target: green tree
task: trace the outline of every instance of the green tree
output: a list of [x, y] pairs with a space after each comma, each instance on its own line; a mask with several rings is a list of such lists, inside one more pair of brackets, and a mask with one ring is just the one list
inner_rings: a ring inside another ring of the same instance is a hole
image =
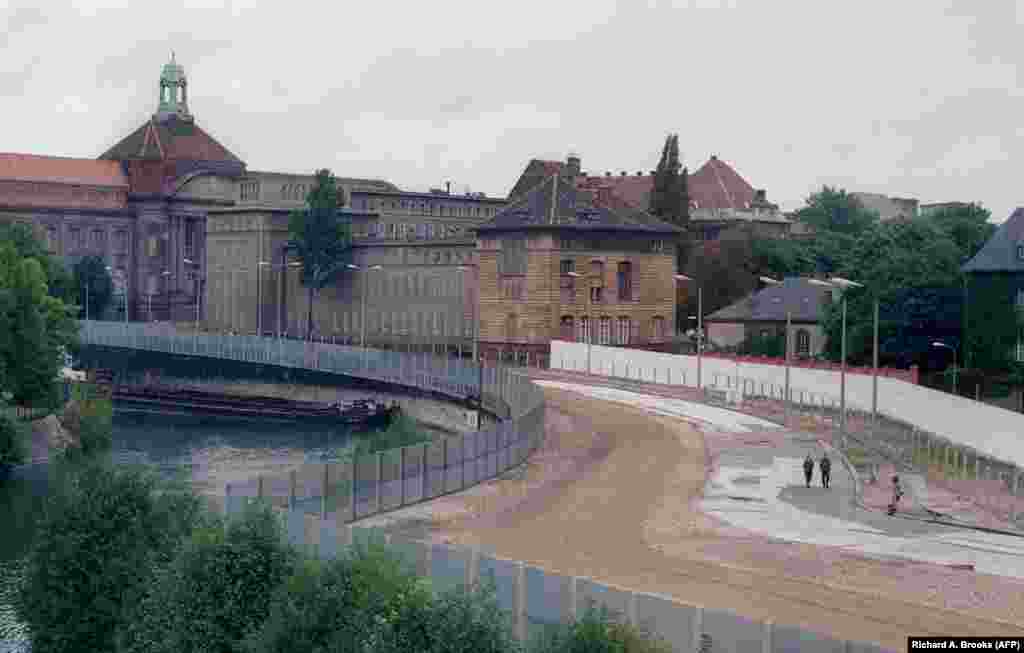
[[[919, 301], [929, 302], [929, 294], [922, 289], [955, 289], [963, 287], [959, 264], [961, 251], [943, 229], [926, 219], [918, 218], [913, 220], [876, 223], [864, 229], [853, 242], [833, 275], [859, 282], [865, 286], [844, 291], [847, 301], [847, 332], [848, 354], [853, 358], [869, 355], [873, 337], [873, 304], [877, 297], [882, 311], [892, 315], [884, 329], [890, 335], [900, 326], [922, 321], [920, 317], [912, 319], [908, 312], [913, 306], [906, 293], [918, 288]], [[823, 327], [828, 337], [826, 353], [831, 360], [839, 360], [841, 352], [841, 301], [825, 305]], [[928, 312], [914, 309], [919, 316]]]
[[688, 173], [681, 165], [679, 157], [678, 134], [673, 134], [666, 138], [661, 157], [655, 172], [650, 203], [650, 213], [668, 222], [681, 226], [688, 224], [689, 218]]
[[797, 220], [813, 227], [817, 232], [828, 231], [852, 235], [859, 233], [868, 227], [878, 222], [878, 214], [865, 208], [857, 199], [842, 189], [827, 186], [823, 186], [822, 190], [806, 198], [806, 206], [798, 210], [795, 215]]
[[975, 202], [962, 206], [950, 207], [938, 210], [925, 218], [933, 223], [949, 235], [959, 250], [961, 263], [965, 263], [973, 257], [995, 233], [997, 226], [989, 222], [992, 213]]
[[739, 353], [743, 355], [763, 356], [777, 358], [785, 356], [785, 336], [781, 334], [775, 333], [773, 334], [763, 335], [759, 334], [751, 335], [742, 342], [739, 348]]
[[79, 317], [84, 320], [87, 314], [90, 319], [98, 319], [108, 305], [113, 295], [113, 282], [103, 258], [96, 256], [85, 256], [74, 267], [74, 284], [77, 290], [77, 303], [82, 309]]
[[73, 466], [58, 462], [48, 501], [27, 559], [27, 572], [14, 602], [19, 619], [27, 625], [35, 651], [79, 653], [115, 651], [115, 634], [125, 623], [126, 609], [136, 603], [154, 568], [167, 561], [181, 537], [188, 533], [201, 514], [201, 501], [180, 485], [160, 485], [153, 473], [138, 467], [115, 467], [109, 462], [87, 461]]
[[5, 401], [0, 400], [0, 482], [3, 478], [3, 467], [22, 464], [28, 456], [27, 444], [28, 436], [26, 425], [15, 417], [13, 408], [6, 405]]
[[250, 504], [241, 518], [232, 518], [225, 528], [219, 517], [197, 527], [177, 551], [170, 562], [156, 571], [145, 593], [130, 616], [117, 650], [127, 653], [216, 653], [238, 651], [247, 637], [263, 625], [268, 616], [272, 598], [294, 571], [299, 558], [285, 540], [279, 518], [268, 505]]
[[339, 210], [343, 203], [343, 194], [338, 188], [336, 179], [328, 169], [317, 170], [315, 183], [307, 196], [307, 209], [291, 213], [289, 224], [289, 250], [302, 264], [302, 283], [308, 291], [307, 340], [311, 337], [313, 329], [312, 321], [314, 296], [334, 280], [350, 261], [351, 251], [351, 231], [349, 222], [341, 217]]
[[33, 258], [40, 262], [45, 272], [49, 294], [69, 304], [74, 303], [76, 295], [72, 276], [65, 266], [62, 260], [49, 254], [43, 242], [38, 236], [37, 230], [30, 224], [22, 222], [6, 222], [0, 224], [0, 243], [8, 243], [12, 245], [19, 258]]

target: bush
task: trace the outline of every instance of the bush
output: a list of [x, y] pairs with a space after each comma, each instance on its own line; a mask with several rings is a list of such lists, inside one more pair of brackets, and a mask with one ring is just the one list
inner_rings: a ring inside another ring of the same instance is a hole
[[272, 596], [294, 571], [298, 557], [285, 541], [278, 516], [266, 505], [255, 504], [249, 506], [241, 518], [232, 519], [225, 528], [220, 518], [212, 518], [185, 541], [168, 564], [157, 571], [119, 641], [119, 651], [137, 653], [219, 653], [239, 650], [244, 639], [262, 626], [268, 615]]
[[81, 398], [71, 401], [65, 408], [61, 417], [61, 424], [73, 434], [79, 443], [79, 447], [69, 447], [64, 455], [70, 459], [90, 458], [108, 451], [112, 448], [112, 418], [113, 412], [112, 403], [109, 399], [95, 398]]
[[243, 649], [249, 653], [304, 653], [364, 651], [382, 622], [410, 613], [422, 614], [430, 600], [429, 590], [415, 576], [402, 568], [399, 560], [377, 545], [350, 550], [337, 559], [324, 563], [307, 559], [274, 597], [269, 616], [262, 628], [247, 639]]
[[54, 462], [55, 479], [26, 562], [27, 571], [14, 603], [19, 618], [26, 625], [35, 651], [86, 653], [92, 651], [108, 653], [114, 649], [115, 633], [123, 624], [125, 611], [145, 586], [154, 567], [169, 556], [200, 514], [200, 499], [179, 489], [159, 494], [157, 478], [144, 469], [91, 462], [75, 466]]
[[387, 429], [377, 434], [357, 440], [355, 450], [358, 455], [365, 455], [430, 441], [430, 437], [422, 431], [416, 421], [404, 413], [398, 411], [391, 421]]
[[28, 449], [26, 441], [28, 436], [26, 426], [17, 419], [12, 408], [0, 404], [0, 467], [17, 465], [22, 463], [28, 458]]
[[636, 627], [613, 619], [607, 609], [603, 605], [598, 611], [591, 602], [581, 619], [568, 623], [552, 627], [546, 634], [535, 639], [531, 648], [532, 653], [671, 653], [672, 649], [671, 645], [643, 628]]

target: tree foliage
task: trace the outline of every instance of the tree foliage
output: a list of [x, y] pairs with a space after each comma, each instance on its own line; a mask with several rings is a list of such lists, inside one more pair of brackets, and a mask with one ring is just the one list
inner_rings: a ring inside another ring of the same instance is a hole
[[879, 221], [879, 214], [866, 208], [854, 197], [842, 189], [827, 186], [823, 186], [822, 190], [806, 198], [806, 205], [794, 214], [797, 220], [811, 226], [817, 231], [824, 231], [855, 235]]
[[194, 529], [169, 563], [157, 569], [120, 639], [120, 650], [129, 653], [218, 653], [238, 650], [247, 636], [262, 626], [268, 615], [271, 601], [277, 590], [293, 572], [297, 561], [296, 554], [285, 541], [279, 519], [268, 505], [249, 505], [241, 518], [229, 520], [226, 529], [219, 519], [214, 518]]
[[35, 651], [79, 653], [115, 651], [115, 633], [124, 625], [126, 612], [148, 581], [152, 568], [168, 558], [181, 536], [189, 531], [201, 508], [200, 500], [180, 488], [158, 494], [158, 482], [151, 472], [138, 468], [115, 467], [108, 462], [86, 461], [74, 466], [59, 464], [49, 498], [27, 560], [27, 572], [15, 601], [18, 618], [27, 625]]
[[960, 253], [959, 259], [961, 264], [965, 263], [973, 257], [995, 233], [997, 226], [989, 222], [991, 216], [991, 212], [974, 202], [966, 205], [943, 208], [928, 215], [926, 219], [942, 230], [950, 237]]
[[3, 477], [2, 467], [22, 464], [28, 456], [27, 444], [28, 436], [26, 425], [16, 418], [13, 410], [0, 399], [0, 482]]
[[652, 192], [650, 202], [650, 213], [668, 222], [684, 227], [689, 220], [688, 171], [680, 164], [679, 155], [678, 134], [672, 134], [666, 138], [661, 157], [654, 175]]
[[328, 168], [316, 171], [316, 180], [306, 199], [307, 208], [292, 213], [289, 222], [289, 238], [288, 249], [302, 264], [301, 281], [308, 291], [307, 338], [311, 337], [313, 329], [312, 319], [314, 298], [324, 287], [333, 282], [350, 261], [351, 251], [351, 231], [349, 222], [342, 217], [339, 210], [343, 204], [343, 193], [338, 188], [336, 179]]
[[9, 392], [17, 403], [47, 404], [55, 402], [57, 397], [56, 378], [61, 362], [61, 352], [74, 346], [77, 334], [77, 325], [73, 318], [73, 310], [49, 291], [48, 274], [59, 276], [63, 268], [52, 260], [35, 240], [31, 228], [20, 224], [2, 224], [0, 234], [7, 240], [0, 240], [0, 391]]
[[[106, 262], [99, 256], [85, 256], [74, 267], [74, 284], [77, 291], [77, 302], [81, 309], [79, 317], [84, 320], [87, 314], [90, 319], [98, 319], [109, 304], [113, 294], [113, 282], [111, 276], [106, 268]], [[86, 301], [89, 305], [86, 311]]]

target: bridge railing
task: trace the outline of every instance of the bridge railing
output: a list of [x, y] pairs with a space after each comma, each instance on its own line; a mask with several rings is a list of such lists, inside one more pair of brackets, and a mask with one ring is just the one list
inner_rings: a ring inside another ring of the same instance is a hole
[[519, 370], [501, 365], [486, 365], [427, 354], [376, 350], [332, 344], [256, 337], [177, 333], [140, 324], [89, 321], [81, 323], [80, 339], [83, 344], [246, 362], [310, 370], [387, 383], [402, 388], [429, 390], [456, 400], [482, 395], [485, 408], [497, 417], [496, 424], [473, 433], [446, 437], [438, 441], [353, 457], [344, 462], [306, 464], [278, 477], [263, 476], [225, 488], [228, 505], [253, 497], [267, 499], [283, 507], [299, 508], [291, 513], [319, 513], [321, 520], [331, 517], [348, 522], [464, 489], [519, 465], [542, 444], [544, 432], [544, 392]]

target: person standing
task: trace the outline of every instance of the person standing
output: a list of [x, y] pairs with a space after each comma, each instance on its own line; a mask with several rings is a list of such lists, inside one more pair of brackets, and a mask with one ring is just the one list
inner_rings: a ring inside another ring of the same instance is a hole
[[820, 465], [823, 487], [827, 489], [830, 487], [830, 482], [831, 462], [826, 453], [822, 457], [820, 461]]
[[808, 453], [803, 463], [803, 468], [806, 486], [808, 489], [811, 485], [814, 466], [814, 462], [810, 453]]
[[888, 515], [894, 515], [897, 509], [899, 503], [904, 493], [898, 476], [892, 476], [893, 490], [893, 498], [887, 510]]

